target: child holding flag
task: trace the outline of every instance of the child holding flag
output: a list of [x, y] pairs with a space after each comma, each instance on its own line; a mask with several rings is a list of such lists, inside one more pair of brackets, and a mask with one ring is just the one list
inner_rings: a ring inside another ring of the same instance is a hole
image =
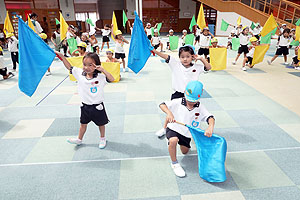
[[121, 62], [119, 60], [113, 57], [114, 53], [115, 52], [111, 49], [107, 49], [109, 50], [106, 50], [107, 59], [106, 62]]
[[201, 30], [199, 26], [197, 24], [195, 32], [195, 40], [194, 47], [198, 42], [199, 44], [200, 40]]
[[74, 50], [72, 54], [72, 56], [83, 56], [87, 55], [86, 49], [87, 47], [86, 43], [82, 42], [77, 45], [78, 49]]
[[167, 45], [167, 49], [170, 50], [170, 38], [169, 37], [174, 35], [174, 33], [173, 29], [170, 29], [169, 32], [168, 36], [167, 34], [168, 40]]
[[230, 48], [232, 51], [232, 38], [235, 38], [236, 37], [235, 32], [235, 30], [232, 30], [228, 38], [228, 41], [227, 48]]
[[210, 114], [202, 103], [200, 105], [200, 99], [203, 93], [203, 84], [198, 81], [192, 81], [187, 84], [185, 89], [184, 96], [181, 98], [175, 99], [171, 101], [164, 102], [160, 104], [160, 109], [167, 114], [167, 123], [166, 136], [168, 140], [168, 147], [169, 153], [171, 160], [171, 166], [176, 176], [180, 177], [184, 177], [186, 175], [184, 170], [179, 163], [176, 156], [176, 148], [178, 143], [180, 145], [180, 149], [183, 154], [187, 154], [191, 148], [190, 144], [192, 136], [188, 128], [182, 125], [173, 122], [177, 121], [198, 128], [201, 122], [208, 122], [208, 127], [205, 131], [205, 136], [211, 137], [213, 132], [215, 121], [214, 116]]
[[161, 47], [161, 52], [163, 52], [163, 45], [161, 41], [159, 36], [158, 35], [158, 31], [156, 28], [154, 31], [154, 35], [151, 39], [151, 45], [155, 48], [153, 49], [158, 49], [156, 48]]
[[232, 62], [233, 65], [236, 65], [236, 63], [239, 57], [243, 52], [244, 54], [244, 58], [248, 57], [247, 56], [248, 51], [249, 52], [248, 45], [251, 35], [250, 37], [250, 33], [253, 37], [253, 35], [250, 31], [249, 33], [249, 28], [248, 26], [244, 26], [241, 33], [239, 32], [238, 31], [237, 35], [240, 39], [240, 47], [239, 47], [237, 56], [235, 60], [235, 61]]
[[[145, 32], [149, 40], [151, 40], [152, 36], [151, 23], [147, 23], [146, 27], [145, 28]], [[153, 28], [156, 29], [158, 25], [158, 24], [157, 22]]]
[[12, 52], [11, 53], [11, 57], [13, 64], [13, 70], [16, 71], [16, 63], [20, 63], [19, 62], [18, 56], [19, 58], [18, 49], [18, 40], [14, 35], [13, 33], [8, 33], [6, 36], [8, 43], [8, 51]]
[[113, 76], [102, 67], [99, 57], [96, 53], [87, 53], [83, 58], [83, 69], [71, 66], [71, 65], [68, 61], [60, 52], [55, 52], [62, 60], [65, 66], [74, 76], [78, 81], [78, 92], [82, 103], [81, 107], [80, 126], [78, 138], [69, 138], [67, 141], [72, 144], [81, 145], [83, 137], [86, 131], [88, 123], [92, 121], [99, 127], [100, 133], [100, 139], [99, 148], [101, 149], [105, 148], [106, 144], [105, 133], [105, 126], [109, 121], [105, 109], [103, 101], [104, 101], [104, 86], [109, 82], [113, 82], [114, 80]]
[[205, 27], [202, 32], [200, 36], [200, 49], [198, 51], [198, 55], [204, 55], [206, 60], [209, 54], [209, 43], [212, 37], [213, 39], [214, 37], [215, 36], [211, 33], [210, 32], [208, 28], [206, 27]]
[[105, 24], [104, 29], [100, 29], [96, 27], [95, 29], [101, 31], [102, 33], [103, 38], [102, 36], [102, 41], [101, 52], [103, 49], [106, 42], [107, 45], [108, 50], [109, 48], [109, 44], [110, 38], [109, 40], [109, 35], [111, 32], [110, 26], [107, 24]]
[[184, 29], [182, 32], [183, 34], [181, 38], [182, 40], [182, 46], [185, 46], [185, 38], [187, 35], [187, 30]]
[[[159, 52], [154, 49], [153, 52], [162, 58], [165, 59], [171, 70], [172, 74], [172, 88], [174, 92], [171, 96], [171, 100], [184, 97], [184, 93], [187, 83], [193, 80], [198, 80], [201, 73], [202, 73], [211, 69], [211, 65], [207, 62], [205, 58], [196, 56], [194, 52], [194, 48], [190, 45], [187, 45], [179, 48], [179, 57], [180, 61], [179, 61], [172, 57], [166, 54]], [[162, 137], [166, 133], [167, 119], [164, 124], [164, 128], [156, 132], [157, 137]], [[202, 62], [197, 62], [199, 60]]]
[[116, 46], [115, 49], [115, 57], [116, 59], [120, 59], [121, 57], [123, 65], [123, 71], [125, 72], [129, 70], [124, 66], [126, 66], [125, 63], [125, 51], [123, 45], [124, 47], [124, 43], [129, 44], [129, 42], [122, 36], [122, 32], [119, 30], [118, 29], [114, 35], [113, 31], [112, 30], [112, 35], [115, 39]]
[[258, 43], [258, 39], [256, 37], [252, 37], [251, 39], [250, 37], [251, 46], [249, 47], [249, 51], [247, 55], [248, 56], [244, 58], [243, 63], [242, 70], [245, 71], [247, 70], [245, 66], [247, 62], [247, 66], [250, 68], [253, 68], [254, 64], [253, 66], [252, 64], [255, 48], [257, 45], [258, 47], [257, 41]]

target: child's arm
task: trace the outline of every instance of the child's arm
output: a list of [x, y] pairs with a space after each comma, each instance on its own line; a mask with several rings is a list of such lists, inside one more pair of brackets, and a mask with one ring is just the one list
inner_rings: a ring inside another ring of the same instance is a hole
[[196, 55], [194, 55], [194, 57], [196, 61], [199, 60], [204, 64], [204, 68], [206, 72], [207, 71], [211, 69], [211, 65], [207, 62], [205, 58], [201, 57], [199, 57]]
[[167, 60], [169, 56], [168, 54], [165, 54], [154, 49], [152, 51], [159, 56], [164, 59]]
[[122, 35], [121, 37], [122, 41], [126, 43], [126, 44], [130, 44], [129, 43]]
[[153, 38], [151, 38], [150, 42], [153, 47], [153, 43], [152, 45], [153, 41]]
[[154, 29], [156, 29], [158, 25], [158, 23], [156, 23], [154, 27]]
[[215, 119], [212, 117], [211, 116], [208, 120], [208, 124], [210, 125], [208, 127], [205, 131], [205, 135], [204, 133], [205, 136], [210, 137], [212, 136], [215, 123]]
[[212, 38], [216, 37], [210, 32], [209, 31], [209, 36], [210, 34]]
[[99, 71], [103, 73], [104, 73], [104, 74], [109, 81], [109, 82], [113, 82], [114, 81], [114, 77], [101, 66], [102, 65], [96, 66], [93, 62], [93, 66]]
[[71, 66], [72, 67], [68, 60], [65, 58], [63, 54], [57, 51], [55, 51], [56, 55], [60, 58], [67, 69], [70, 70]]
[[75, 53], [80, 50], [79, 49], [77, 49], [72, 52], [72, 56], [79, 56], [79, 53]]
[[174, 117], [171, 111], [170, 111], [165, 103], [161, 103], [163, 104], [159, 104], [161, 105], [159, 106], [162, 111], [167, 114], [167, 115], [166, 119], [168, 123], [174, 123], [175, 121]]

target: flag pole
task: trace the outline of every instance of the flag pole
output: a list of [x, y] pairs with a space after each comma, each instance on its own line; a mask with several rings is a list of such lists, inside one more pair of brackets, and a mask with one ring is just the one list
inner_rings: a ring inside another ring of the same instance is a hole
[[187, 125], [181, 122], [175, 121], [175, 123], [185, 126]]

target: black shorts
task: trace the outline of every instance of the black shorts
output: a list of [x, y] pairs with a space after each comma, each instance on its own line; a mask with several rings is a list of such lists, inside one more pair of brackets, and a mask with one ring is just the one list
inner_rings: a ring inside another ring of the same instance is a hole
[[200, 36], [196, 36], [195, 39], [197, 41], [201, 40], [200, 39]]
[[239, 49], [238, 50], [238, 54], [242, 54], [242, 53], [246, 54], [249, 53], [248, 45], [240, 45]]
[[153, 46], [154, 48], [155, 49], [156, 49], [161, 45], [159, 44]]
[[293, 63], [297, 65], [299, 63], [298, 56], [294, 56], [296, 57], [293, 57]]
[[182, 93], [177, 91], [171, 95], [171, 100], [184, 97], [184, 93]]
[[152, 39], [152, 35], [149, 35], [147, 36], [150, 41]]
[[94, 46], [93, 48], [94, 54], [97, 50], [97, 48], [100, 48], [98, 46]]
[[204, 53], [205, 56], [209, 55], [209, 48], [200, 48], [198, 51], [198, 55], [203, 55]]
[[0, 75], [5, 76], [7, 76], [7, 68], [5, 67], [6, 68], [1, 68], [0, 71]]
[[289, 54], [289, 50], [287, 46], [279, 46], [279, 47], [276, 51], [275, 55], [288, 55]]
[[105, 108], [103, 103], [99, 104], [89, 105], [83, 103], [81, 107], [81, 111], [80, 122], [82, 124], [87, 124], [92, 121], [98, 126], [102, 126], [107, 124], [109, 121], [109, 120], [106, 113]]
[[259, 41], [260, 37], [259, 35], [258, 35], [254, 35], [254, 37], [256, 37]]
[[170, 43], [171, 42], [167, 42], [167, 47], [169, 47]]
[[103, 42], [109, 42], [110, 40], [108, 36], [103, 36], [102, 41]]
[[125, 57], [125, 53], [115, 53], [115, 58], [117, 59], [121, 59], [119, 58], [124, 59]]
[[173, 137], [177, 137], [179, 139], [178, 144], [184, 146], [188, 148], [191, 148], [190, 144], [191, 140], [191, 138], [188, 138], [171, 129], [167, 128], [166, 131], [166, 136], [168, 140]]
[[248, 64], [252, 65], [253, 58], [251, 57], [247, 57], [247, 59], [248, 59], [246, 63], [250, 63]]

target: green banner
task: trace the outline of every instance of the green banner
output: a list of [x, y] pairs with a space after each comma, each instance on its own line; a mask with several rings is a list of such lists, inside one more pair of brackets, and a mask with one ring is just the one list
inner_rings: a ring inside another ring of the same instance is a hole
[[90, 24], [91, 26], [95, 26], [92, 21], [92, 20], [88, 18], [86, 21], [86, 23]]
[[55, 17], [56, 25], [61, 23], [60, 22], [57, 18], [56, 18]]
[[290, 44], [292, 46], [299, 46], [299, 41], [297, 41], [293, 40]]
[[126, 27], [126, 23], [128, 20], [128, 19], [125, 12], [124, 11], [123, 9], [123, 27]]
[[232, 50], [238, 51], [237, 50], [239, 49], [240, 45], [240, 39], [238, 38], [232, 38]]
[[230, 23], [228, 23], [222, 19], [221, 30], [223, 31], [227, 31], [229, 24]]
[[189, 44], [192, 45], [193, 45], [194, 41], [194, 34], [189, 34], [185, 36], [185, 45]]
[[192, 30], [193, 28], [193, 26], [197, 25], [194, 14], [190, 23], [189, 30], [190, 28], [190, 32], [194, 31]]
[[170, 48], [170, 50], [176, 50], [178, 47], [179, 37], [177, 36], [169, 36]]
[[297, 22], [296, 21], [295, 25], [298, 26], [300, 25], [300, 17]]
[[77, 40], [73, 37], [69, 39], [67, 39], [67, 41], [71, 55], [73, 52], [73, 51], [77, 49]]
[[271, 44], [271, 40], [272, 32], [270, 32], [270, 33], [263, 37], [261, 37], [260, 42], [262, 44]]

